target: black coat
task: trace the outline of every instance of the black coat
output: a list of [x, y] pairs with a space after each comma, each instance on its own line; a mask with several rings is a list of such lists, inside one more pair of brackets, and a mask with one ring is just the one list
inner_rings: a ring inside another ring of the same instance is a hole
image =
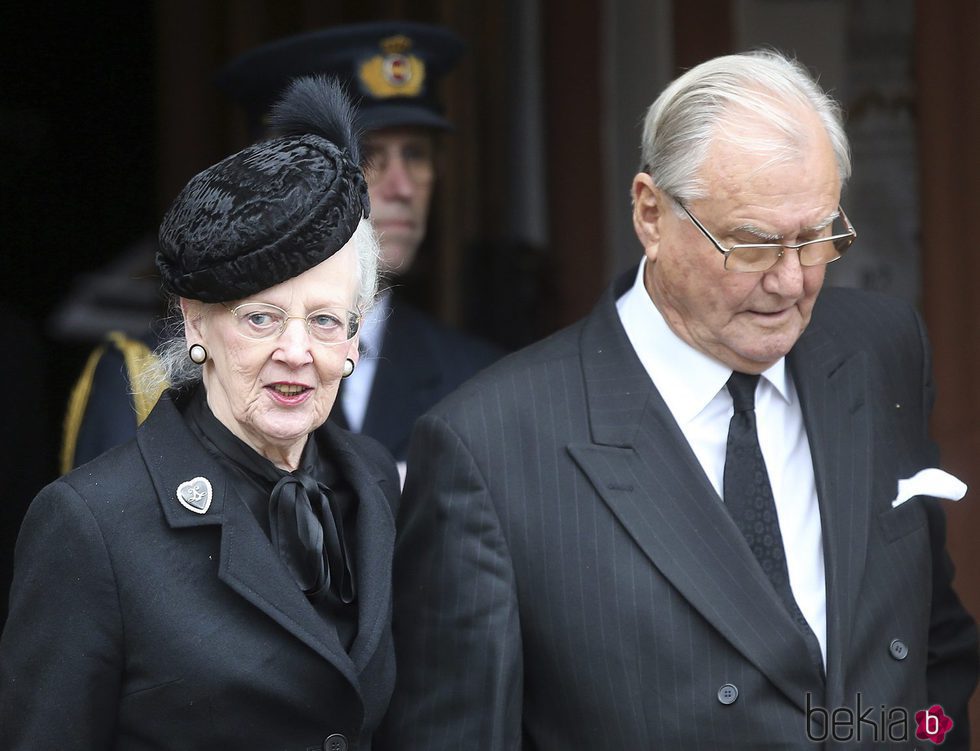
[[[394, 682], [394, 657], [390, 632], [390, 578], [398, 479], [390, 456], [372, 440], [328, 425], [320, 429], [330, 452], [359, 499], [357, 520], [358, 634], [349, 653], [286, 572], [253, 514], [239, 498], [225, 469], [202, 448], [166, 394], [132, 440], [51, 484], [38, 495], [27, 514], [18, 540], [10, 614], [0, 642], [0, 747], [7, 749], [248, 749], [370, 748], [370, 736], [385, 710]], [[205, 476], [213, 486], [213, 503], [204, 515], [188, 511], [175, 497], [179, 483]], [[325, 738], [344, 735], [346, 745], [324, 746]]]

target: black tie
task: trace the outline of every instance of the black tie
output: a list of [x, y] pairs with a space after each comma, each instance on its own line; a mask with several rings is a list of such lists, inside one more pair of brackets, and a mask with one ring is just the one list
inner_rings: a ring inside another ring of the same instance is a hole
[[818, 641], [799, 608], [792, 592], [775, 503], [767, 471], [758, 440], [754, 402], [755, 390], [760, 376], [734, 372], [726, 384], [733, 401], [734, 412], [730, 422], [724, 472], [724, 500], [729, 512], [789, 613], [806, 640], [811, 659], [823, 670], [823, 662]]

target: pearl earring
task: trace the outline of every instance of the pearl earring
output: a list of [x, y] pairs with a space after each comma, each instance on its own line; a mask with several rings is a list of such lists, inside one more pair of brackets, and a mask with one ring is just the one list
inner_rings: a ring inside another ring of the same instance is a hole
[[355, 362], [350, 358], [345, 359], [344, 367], [342, 373], [342, 377], [346, 378], [350, 376], [354, 371], [355, 367]]
[[196, 343], [191, 345], [188, 351], [188, 355], [192, 362], [200, 365], [206, 362], [208, 358], [208, 353], [204, 346]]

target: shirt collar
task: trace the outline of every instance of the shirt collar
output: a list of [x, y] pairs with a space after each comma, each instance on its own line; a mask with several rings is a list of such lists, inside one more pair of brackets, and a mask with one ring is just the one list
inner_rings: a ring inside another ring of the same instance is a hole
[[[625, 330], [640, 360], [678, 423], [684, 425], [701, 413], [724, 387], [732, 372], [731, 368], [694, 348], [674, 333], [652, 300], [644, 285], [645, 258], [640, 265], [633, 285], [616, 303]], [[771, 384], [785, 401], [790, 402], [792, 398], [784, 358], [780, 358], [761, 375]]]
[[359, 330], [359, 346], [363, 355], [369, 357], [377, 357], [380, 353], [385, 331], [385, 325], [391, 309], [391, 293], [389, 289], [378, 295], [375, 303], [363, 317]]

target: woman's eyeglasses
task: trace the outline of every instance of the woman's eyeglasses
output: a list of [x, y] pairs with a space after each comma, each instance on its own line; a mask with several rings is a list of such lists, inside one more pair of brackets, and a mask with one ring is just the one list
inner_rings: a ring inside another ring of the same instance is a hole
[[225, 306], [234, 317], [236, 321], [237, 332], [243, 337], [254, 340], [263, 340], [275, 338], [283, 333], [289, 321], [294, 318], [305, 321], [308, 333], [314, 339], [325, 344], [340, 344], [350, 341], [357, 333], [361, 318], [359, 314], [342, 308], [325, 308], [315, 311], [304, 317], [290, 315], [284, 310], [268, 303], [244, 303], [233, 308]]

